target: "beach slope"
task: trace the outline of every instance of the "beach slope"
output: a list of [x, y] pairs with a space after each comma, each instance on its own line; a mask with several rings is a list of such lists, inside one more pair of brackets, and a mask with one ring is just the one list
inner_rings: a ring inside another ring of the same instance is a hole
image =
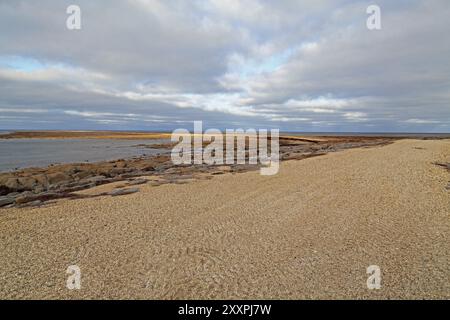
[[[209, 180], [194, 181], [187, 184], [143, 185], [139, 193], [118, 197], [105, 197], [76, 200], [62, 200], [50, 206], [38, 208], [4, 209], [0, 211], [0, 298], [137, 298], [160, 299], [206, 298], [241, 299], [253, 298], [282, 299], [325, 298], [419, 298], [450, 298], [450, 192], [446, 188], [450, 173], [433, 162], [450, 162], [450, 140], [400, 140], [386, 146], [346, 150], [318, 157], [282, 162], [279, 174], [272, 176], [262, 176], [256, 171], [237, 174], [224, 174]], [[81, 269], [81, 290], [66, 289], [67, 267], [75, 264]], [[381, 290], [368, 290], [366, 269], [372, 264], [381, 268]]]

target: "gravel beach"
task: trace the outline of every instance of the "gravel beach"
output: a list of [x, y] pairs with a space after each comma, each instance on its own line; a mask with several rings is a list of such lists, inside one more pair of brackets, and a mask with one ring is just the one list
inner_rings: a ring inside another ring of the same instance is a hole
[[[449, 172], [433, 162], [450, 162], [450, 140], [400, 140], [384, 146], [346, 150], [308, 159], [284, 161], [277, 176], [261, 176], [258, 171], [219, 175], [209, 180], [196, 180], [185, 184], [139, 185], [139, 192], [115, 197], [102, 197], [73, 200], [63, 199], [43, 207], [0, 209], [0, 298], [39, 299], [189, 299], [193, 298], [248, 299], [355, 299], [450, 299], [450, 192], [446, 187], [450, 179]], [[70, 290], [66, 288], [67, 267], [75, 264], [81, 269], [81, 290]], [[366, 268], [375, 264], [381, 268], [381, 290], [368, 290]], [[113, 186], [101, 185], [105, 191]]]

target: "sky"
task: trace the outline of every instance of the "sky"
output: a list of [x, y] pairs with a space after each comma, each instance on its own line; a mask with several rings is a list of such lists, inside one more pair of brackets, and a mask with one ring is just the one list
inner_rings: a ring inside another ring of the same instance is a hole
[[[260, 0], [215, 0], [207, 1], [167, 0], [53, 1], [0, 0], [0, 129], [133, 130], [170, 130], [181, 128], [193, 129], [193, 121], [203, 121], [205, 128], [278, 128], [282, 131], [327, 132], [450, 132], [450, 0], [399, 0], [395, 1], [307, 0], [264, 1]], [[71, 30], [66, 27], [67, 7], [74, 4], [81, 8], [81, 30]], [[366, 23], [368, 17], [367, 6], [377, 4], [381, 13], [381, 30], [368, 30]]]

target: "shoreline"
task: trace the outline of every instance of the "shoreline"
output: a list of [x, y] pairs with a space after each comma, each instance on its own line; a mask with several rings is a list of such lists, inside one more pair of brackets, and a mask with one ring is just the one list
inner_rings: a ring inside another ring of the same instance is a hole
[[[245, 172], [259, 169], [260, 165], [239, 164], [227, 165], [186, 165], [178, 166], [171, 163], [170, 155], [164, 154], [158, 155], [88, 163], [79, 163], [52, 165], [44, 168], [27, 168], [16, 171], [0, 173], [0, 208], [36, 206], [42, 206], [56, 199], [67, 198], [76, 199], [82, 197], [76, 192], [109, 183], [122, 182], [122, 188], [117, 189], [117, 193], [126, 192], [124, 187], [136, 186], [149, 183], [156, 185], [178, 183], [185, 183], [197, 179], [207, 179], [212, 176], [221, 174]], [[393, 142], [399, 138], [361, 137], [304, 137], [281, 136], [280, 141], [280, 161], [297, 160], [324, 155], [333, 152], [354, 148], [381, 146]], [[173, 143], [159, 145], [160, 148], [169, 148]], [[157, 181], [150, 181], [149, 177], [157, 177]]]

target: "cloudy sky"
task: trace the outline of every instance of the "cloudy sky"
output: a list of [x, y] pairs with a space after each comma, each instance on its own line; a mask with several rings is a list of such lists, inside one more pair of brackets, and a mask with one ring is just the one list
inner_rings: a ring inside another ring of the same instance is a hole
[[[381, 132], [450, 132], [450, 0], [353, 1], [349, 0], [288, 0], [284, 1], [236, 0], [189, 1], [185, 0], [55, 1], [40, 1], [0, 0], [0, 129], [109, 129], [170, 130], [176, 128], [192, 128], [192, 121], [202, 119], [207, 127], [226, 128], [277, 128], [294, 131]], [[71, 3], [81, 7], [81, 30], [70, 30], [66, 28], [67, 8]], [[381, 30], [368, 30], [366, 7], [376, 3], [381, 9]]]

